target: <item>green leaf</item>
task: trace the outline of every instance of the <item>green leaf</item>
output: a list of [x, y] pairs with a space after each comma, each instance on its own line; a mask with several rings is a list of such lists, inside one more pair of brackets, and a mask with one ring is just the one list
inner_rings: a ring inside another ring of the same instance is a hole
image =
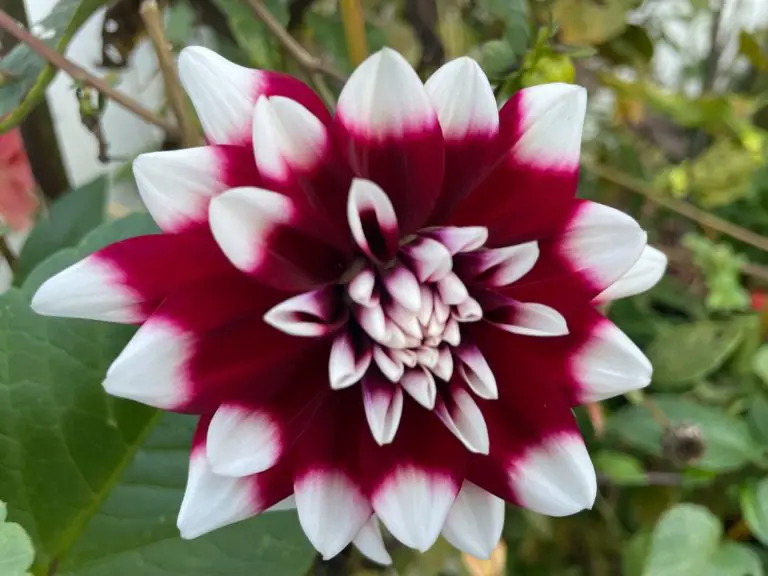
[[619, 452], [609, 451], [601, 451], [592, 459], [597, 470], [609, 478], [614, 484], [621, 485], [643, 485], [647, 483], [644, 470], [642, 464], [638, 459], [631, 455]]
[[[696, 463], [696, 467], [713, 472], [723, 472], [740, 468], [750, 462], [758, 460], [762, 457], [761, 448], [752, 437], [746, 422], [731, 416], [717, 408], [702, 405], [670, 395], [657, 395], [652, 397], [655, 405], [669, 420], [671, 425], [691, 424], [700, 428], [705, 450], [701, 459]], [[652, 455], [661, 455], [661, 427], [648, 408], [642, 405], [624, 406], [614, 413], [608, 423], [608, 432], [629, 445]]]
[[33, 269], [46, 258], [62, 249], [76, 246], [85, 235], [103, 222], [108, 184], [107, 178], [103, 176], [91, 182], [64, 194], [53, 203], [48, 213], [40, 219], [30, 234], [21, 251], [15, 270], [14, 285], [21, 285]]
[[607, 2], [598, 0], [555, 0], [552, 10], [555, 21], [560, 25], [562, 43], [577, 45], [592, 45], [601, 44], [620, 35], [626, 27], [626, 13], [637, 3], [633, 0], [612, 0]]
[[764, 545], [768, 545], [768, 478], [765, 478], [756, 483], [751, 483], [744, 486], [741, 491], [741, 507], [744, 518], [754, 536]]
[[182, 498], [194, 417], [167, 415], [150, 408], [107, 396], [100, 385], [108, 366], [135, 330], [130, 326], [42, 317], [29, 310], [29, 295], [41, 280], [105, 244], [152, 228], [143, 214], [106, 224], [88, 235], [79, 246], [52, 256], [30, 275], [22, 291], [14, 288], [0, 297], [0, 438], [13, 440], [0, 442], [0, 493], [7, 499], [11, 514], [29, 533], [37, 551], [34, 574], [48, 574], [54, 562], [58, 576], [168, 576], [182, 574], [191, 576], [268, 574], [278, 576], [296, 576], [305, 574], [315, 555], [299, 528], [295, 514], [274, 514], [242, 523], [193, 541], [180, 540], [174, 521]]
[[[262, 23], [254, 17], [247, 3], [240, 0], [211, 0], [226, 16], [236, 42], [247, 55], [251, 66], [269, 69], [280, 68], [280, 54], [271, 37]], [[266, 6], [283, 26], [287, 23], [287, 13], [285, 4], [274, 0], [265, 2]]]
[[689, 387], [699, 380], [704, 378], [719, 368], [737, 348], [743, 336], [743, 323], [736, 321], [721, 322], [704, 321], [692, 323], [669, 326], [660, 330], [647, 350], [647, 354], [654, 368], [654, 385], [666, 389], [681, 389]]
[[166, 29], [165, 31], [167, 40], [176, 46], [183, 46], [187, 44], [195, 24], [196, 15], [194, 10], [186, 0], [177, 0], [170, 5], [167, 11], [166, 24]]
[[34, 559], [34, 549], [31, 539], [20, 525], [12, 522], [6, 522], [7, 510], [6, 504], [0, 500], [0, 574], [7, 576], [20, 576], [26, 574]]
[[724, 542], [720, 548], [711, 559], [707, 576], [763, 576], [764, 572], [760, 558], [756, 553], [747, 546], [734, 542]]
[[[21, 123], [26, 117], [45, 97], [45, 90], [55, 76], [57, 69], [46, 65], [45, 61], [25, 44], [19, 43], [0, 61], [0, 68], [8, 78], [0, 87], [0, 117], [7, 115], [0, 123], [0, 132], [4, 132]], [[76, 32], [98, 9], [106, 4], [111, 0], [59, 0], [46, 18], [32, 26], [30, 30], [59, 52], [63, 53]]]
[[754, 437], [759, 444], [768, 445], [768, 398], [762, 393], [755, 393], [751, 398], [749, 409], [747, 415], [747, 420]]
[[702, 574], [709, 566], [711, 557], [717, 552], [722, 530], [719, 519], [704, 507], [691, 504], [681, 504], [669, 510], [661, 517], [652, 534], [649, 555], [642, 576], [674, 576]]
[[623, 549], [621, 557], [622, 571], [622, 576], [642, 576], [643, 570], [650, 546], [651, 540], [651, 534], [645, 531], [640, 531], [633, 535], [627, 544]]
[[745, 56], [756, 69], [763, 71], [768, 71], [768, 55], [762, 49], [754, 36], [745, 30], [741, 30], [739, 36], [739, 53]]
[[754, 372], [764, 384], [768, 385], [768, 345], [763, 345], [758, 350], [753, 358], [752, 367]]

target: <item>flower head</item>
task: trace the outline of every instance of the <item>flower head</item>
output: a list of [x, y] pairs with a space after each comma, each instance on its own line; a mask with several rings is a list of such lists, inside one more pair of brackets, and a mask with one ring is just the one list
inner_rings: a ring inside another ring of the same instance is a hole
[[203, 48], [188, 48], [181, 54], [180, 73], [206, 132], [208, 147], [142, 155], [133, 166], [143, 199], [164, 233], [114, 243], [47, 281], [32, 303], [40, 313], [142, 324], [110, 369], [103, 385], [110, 393], [161, 408], [201, 415], [191, 454], [189, 480], [178, 523], [183, 537], [194, 537], [266, 510], [295, 506], [307, 537], [326, 558], [353, 542], [375, 561], [388, 561], [378, 522], [404, 544], [425, 551], [440, 534], [475, 557], [489, 555], [501, 534], [504, 500], [553, 516], [569, 515], [592, 506], [596, 493], [595, 472], [570, 409], [578, 403], [603, 399], [649, 384], [650, 363], [623, 333], [594, 309], [595, 303], [649, 288], [663, 272], [664, 258], [646, 248], [646, 235], [633, 219], [609, 207], [575, 199], [585, 90], [561, 83], [522, 90], [498, 111], [489, 82], [473, 59], [461, 58], [444, 65], [424, 85], [403, 57], [388, 49], [373, 55], [356, 70], [342, 91], [334, 117], [305, 85], [290, 77], [239, 67]]

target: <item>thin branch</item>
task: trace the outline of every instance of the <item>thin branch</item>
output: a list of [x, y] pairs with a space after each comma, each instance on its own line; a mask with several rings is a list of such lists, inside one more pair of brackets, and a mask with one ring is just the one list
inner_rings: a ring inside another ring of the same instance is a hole
[[584, 167], [595, 175], [612, 182], [644, 197], [671, 211], [711, 229], [731, 237], [755, 248], [768, 252], [768, 238], [698, 208], [688, 203], [661, 195], [654, 188], [639, 180], [609, 166], [598, 164], [585, 159], [583, 163]]
[[173, 56], [163, 28], [162, 16], [156, 0], [144, 0], [140, 9], [140, 13], [149, 37], [157, 55], [159, 67], [164, 83], [167, 98], [179, 125], [181, 133], [181, 142], [183, 147], [193, 147], [201, 144], [202, 140], [198, 126], [187, 103], [186, 96], [177, 73]]
[[256, 18], [261, 21], [298, 63], [303, 68], [307, 71], [315, 82], [324, 75], [331, 77], [341, 83], [346, 82], [346, 76], [306, 50], [276, 19], [260, 0], [247, 0], [249, 7]]
[[361, 0], [341, 0], [340, 5], [340, 12], [345, 35], [348, 57], [353, 67], [359, 66], [368, 55], [368, 48], [365, 27], [365, 20]]
[[55, 67], [65, 72], [75, 79], [97, 90], [147, 122], [155, 125], [163, 129], [170, 135], [178, 136], [179, 131], [177, 127], [151, 111], [147, 109], [131, 98], [113, 88], [101, 78], [94, 76], [46, 44], [20, 25], [3, 10], [0, 10], [0, 28], [6, 31], [13, 36]]
[[[643, 476], [644, 484], [650, 486], [679, 486], [683, 484], [684, 478], [681, 474], [670, 472], [655, 472], [646, 472]], [[615, 484], [615, 481], [608, 475], [599, 472], [597, 475], [598, 482], [603, 485], [610, 485]]]

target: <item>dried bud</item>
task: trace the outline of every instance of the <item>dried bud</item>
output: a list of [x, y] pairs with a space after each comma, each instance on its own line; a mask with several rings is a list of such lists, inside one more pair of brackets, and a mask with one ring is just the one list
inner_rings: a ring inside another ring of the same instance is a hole
[[661, 441], [662, 446], [662, 450], [664, 457], [677, 466], [681, 467], [691, 465], [697, 462], [704, 454], [706, 446], [699, 426], [688, 423], [684, 423], [679, 425], [673, 425], [666, 428], [663, 433]]

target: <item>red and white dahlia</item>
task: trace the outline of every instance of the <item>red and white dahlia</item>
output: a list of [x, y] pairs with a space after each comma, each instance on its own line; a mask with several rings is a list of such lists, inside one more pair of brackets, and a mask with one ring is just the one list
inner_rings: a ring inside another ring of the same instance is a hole
[[596, 495], [595, 472], [571, 411], [575, 404], [600, 400], [649, 384], [651, 364], [623, 333], [593, 308], [598, 301], [636, 293], [656, 283], [665, 266], [663, 255], [646, 247], [646, 234], [633, 219], [611, 208], [575, 198], [586, 94], [582, 88], [559, 83], [523, 89], [498, 111], [489, 82], [475, 61], [464, 57], [444, 65], [424, 85], [401, 55], [386, 49], [368, 58], [347, 81], [333, 117], [307, 85], [285, 75], [243, 68], [197, 46], [181, 53], [179, 73], [201, 119], [209, 146], [142, 155], [133, 166], [144, 202], [164, 233], [130, 239], [107, 247], [48, 280], [34, 297], [33, 308], [43, 314], [139, 324], [140, 329], [108, 371], [104, 385], [109, 393], [165, 409], [201, 415], [191, 454], [189, 481], [177, 523], [183, 537], [192, 538], [266, 510], [295, 506], [304, 532], [326, 559], [352, 542], [375, 561], [388, 562], [378, 522], [405, 545], [425, 551], [441, 533], [454, 545], [475, 556], [488, 556], [502, 530], [504, 500], [556, 517], [591, 508]]

